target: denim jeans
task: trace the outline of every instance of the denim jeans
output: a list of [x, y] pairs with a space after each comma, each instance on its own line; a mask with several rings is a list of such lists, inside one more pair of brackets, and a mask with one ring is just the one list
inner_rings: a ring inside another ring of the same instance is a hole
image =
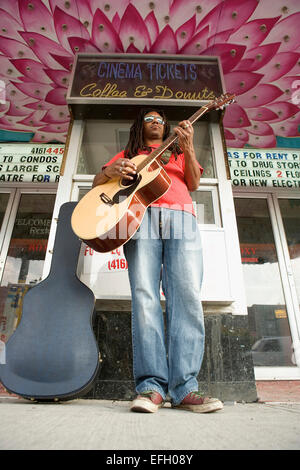
[[[201, 367], [203, 357], [205, 336], [203, 314], [200, 295], [203, 273], [202, 251], [200, 235], [195, 217], [187, 212], [156, 207], [148, 208], [139, 229], [131, 240], [125, 244], [124, 251], [128, 264], [128, 270], [132, 296], [132, 324], [133, 370], [137, 394], [149, 390], [156, 390], [165, 399], [168, 392], [173, 404], [179, 404], [187, 394], [198, 389], [197, 376]], [[160, 301], [160, 279], [166, 300], [166, 329]]]

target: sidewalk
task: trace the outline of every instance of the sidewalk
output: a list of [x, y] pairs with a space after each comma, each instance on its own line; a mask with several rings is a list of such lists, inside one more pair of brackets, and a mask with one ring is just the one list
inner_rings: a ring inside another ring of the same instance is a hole
[[42, 404], [16, 398], [0, 398], [0, 450], [115, 450], [223, 450], [300, 450], [300, 403], [257, 403], [245, 404], [224, 403], [224, 410], [209, 414], [199, 414], [186, 411], [171, 409], [169, 404], [154, 414], [133, 413], [129, 411], [129, 402], [102, 400], [85, 400], [81, 399], [53, 404]]

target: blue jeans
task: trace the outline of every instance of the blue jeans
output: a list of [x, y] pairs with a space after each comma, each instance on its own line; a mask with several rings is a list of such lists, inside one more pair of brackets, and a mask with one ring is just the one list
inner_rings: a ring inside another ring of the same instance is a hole
[[[128, 264], [128, 270], [132, 296], [132, 324], [133, 370], [137, 394], [149, 390], [156, 390], [165, 399], [168, 392], [173, 404], [179, 404], [188, 393], [198, 390], [197, 376], [200, 370], [203, 357], [205, 336], [203, 314], [200, 295], [203, 273], [202, 251], [200, 235], [196, 219], [192, 214], [178, 210], [172, 210], [165, 208], [152, 207], [147, 210], [141, 225], [133, 238], [125, 244], [124, 251]], [[166, 338], [165, 335], [164, 320], [160, 300], [160, 279], [166, 300]]]

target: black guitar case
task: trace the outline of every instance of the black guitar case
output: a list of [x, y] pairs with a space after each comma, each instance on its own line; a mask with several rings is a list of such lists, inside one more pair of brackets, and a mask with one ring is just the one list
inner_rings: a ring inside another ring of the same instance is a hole
[[62, 205], [60, 210], [50, 273], [47, 278], [29, 290], [24, 296], [21, 320], [16, 330], [6, 343], [6, 364], [0, 364], [0, 380], [8, 391], [29, 399], [34, 399], [40, 401], [56, 401], [73, 399], [87, 392], [92, 385], [99, 368], [99, 353], [92, 327], [92, 318], [94, 310], [95, 300], [93, 292], [77, 278], [76, 271], [81, 242], [71, 228], [71, 216], [77, 202], [70, 202]]

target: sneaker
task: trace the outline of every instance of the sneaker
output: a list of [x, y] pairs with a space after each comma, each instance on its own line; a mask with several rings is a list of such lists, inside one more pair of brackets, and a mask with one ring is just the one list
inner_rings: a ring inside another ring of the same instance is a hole
[[140, 394], [134, 399], [130, 408], [131, 411], [138, 412], [154, 413], [155, 412], [161, 407], [164, 405], [164, 401], [162, 397], [158, 392], [154, 391], [145, 391]]
[[176, 405], [172, 404], [172, 408], [187, 410], [201, 413], [205, 413], [220, 410], [224, 407], [221, 401], [215, 398], [205, 397], [198, 391], [194, 391], [189, 393], [180, 404]]

